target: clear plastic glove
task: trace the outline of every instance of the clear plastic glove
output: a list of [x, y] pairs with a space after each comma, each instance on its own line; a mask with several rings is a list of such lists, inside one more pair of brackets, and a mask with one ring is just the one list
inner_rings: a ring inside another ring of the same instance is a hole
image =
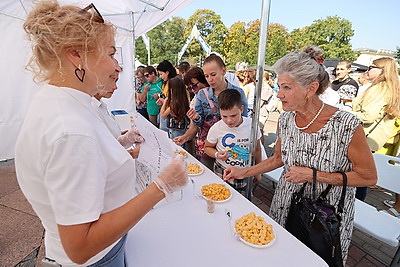
[[157, 178], [154, 182], [159, 189], [161, 191], [165, 194], [167, 201], [172, 197], [173, 192], [177, 191], [183, 188], [187, 184], [188, 178], [187, 170], [186, 165], [184, 159], [182, 155], [177, 155], [168, 166], [161, 171]]
[[138, 130], [134, 125], [133, 127], [124, 134], [118, 137], [117, 139], [121, 145], [127, 148], [135, 144], [144, 142], [144, 139], [140, 134]]

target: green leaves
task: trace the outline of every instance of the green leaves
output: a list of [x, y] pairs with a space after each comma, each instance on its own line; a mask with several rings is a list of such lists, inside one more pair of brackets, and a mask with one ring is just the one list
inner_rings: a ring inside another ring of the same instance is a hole
[[291, 50], [295, 51], [300, 50], [307, 45], [313, 44], [319, 46], [324, 52], [324, 57], [327, 58], [335, 57], [352, 61], [356, 59], [358, 55], [356, 52], [352, 51], [350, 42], [353, 35], [354, 37], [354, 31], [351, 22], [345, 19], [343, 19], [337, 16], [329, 16], [325, 19], [321, 19], [315, 20], [313, 24], [302, 28], [302, 29], [294, 29], [290, 35], [291, 41]]
[[[251, 66], [256, 65], [257, 61], [260, 27], [260, 20], [255, 20], [247, 23], [239, 21], [235, 23], [228, 29], [223, 23], [220, 16], [213, 11], [206, 9], [199, 9], [187, 21], [183, 18], [175, 17], [162, 23], [149, 32], [151, 48], [151, 64], [156, 64], [166, 59], [176, 64], [178, 54], [189, 36], [194, 25], [196, 25], [202, 36], [211, 47], [211, 51], [216, 51], [222, 55], [229, 69], [233, 69], [237, 62], [247, 62]], [[335, 57], [352, 61], [359, 55], [352, 50], [350, 42], [354, 34], [351, 22], [336, 16], [330, 16], [324, 19], [315, 20], [313, 24], [290, 32], [282, 25], [277, 23], [270, 23], [268, 31], [268, 40], [266, 52], [265, 64], [272, 65], [280, 58], [289, 52], [302, 50], [306, 46], [312, 44], [317, 45], [324, 50], [324, 58]], [[183, 56], [182, 61], [199, 62], [207, 56], [194, 38]], [[136, 43], [138, 59], [142, 62], [147, 62], [147, 51], [139, 38]], [[400, 48], [397, 53], [400, 60]]]

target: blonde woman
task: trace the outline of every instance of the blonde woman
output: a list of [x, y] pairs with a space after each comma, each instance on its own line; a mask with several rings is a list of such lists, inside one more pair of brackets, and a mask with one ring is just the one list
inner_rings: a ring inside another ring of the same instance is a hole
[[[395, 137], [400, 130], [399, 121], [395, 122], [400, 118], [400, 82], [398, 76], [398, 71], [396, 63], [392, 58], [385, 57], [374, 60], [368, 69], [367, 74], [368, 79], [372, 82], [371, 86], [360, 96], [353, 100], [353, 113], [362, 121], [367, 140], [371, 150], [383, 154], [396, 155], [396, 142], [398, 142]], [[400, 217], [400, 201], [396, 201], [396, 206], [388, 210], [390, 214]], [[367, 188], [358, 188], [356, 197], [362, 200], [366, 198]]]
[[29, 14], [24, 24], [24, 28], [32, 42], [33, 48], [33, 55], [30, 66], [36, 71], [36, 77], [45, 82], [32, 100], [16, 144], [15, 159], [17, 176], [20, 187], [40, 219], [45, 229], [45, 254], [52, 266], [124, 266], [124, 246], [127, 232], [160, 200], [186, 184], [187, 176], [182, 160], [176, 160], [164, 170], [148, 188], [134, 198], [135, 174], [135, 164], [132, 158], [114, 137], [91, 104], [92, 96], [107, 88], [112, 81], [112, 76], [119, 68], [114, 58], [115, 48], [115, 29], [110, 23], [105, 22], [93, 4], [83, 9], [76, 6], [66, 5], [61, 6], [55, 1], [40, 1]]

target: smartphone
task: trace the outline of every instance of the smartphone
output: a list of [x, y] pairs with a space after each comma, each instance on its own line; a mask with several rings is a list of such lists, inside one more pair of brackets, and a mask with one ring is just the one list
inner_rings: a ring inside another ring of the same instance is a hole
[[167, 97], [162, 93], [160, 93], [160, 98], [166, 99], [165, 98]]

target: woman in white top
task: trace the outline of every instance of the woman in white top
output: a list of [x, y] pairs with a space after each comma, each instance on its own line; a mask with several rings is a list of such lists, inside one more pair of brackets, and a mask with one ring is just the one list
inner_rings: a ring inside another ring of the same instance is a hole
[[75, 6], [61, 6], [55, 1], [43, 1], [38, 3], [29, 14], [24, 24], [24, 28], [33, 43], [33, 55], [30, 65], [35, 71], [36, 77], [46, 82], [33, 98], [16, 144], [15, 160], [18, 179], [21, 189], [39, 217], [46, 231], [45, 237], [46, 257], [63, 266], [124, 266], [124, 242], [127, 232], [159, 201], [187, 183], [187, 175], [181, 160], [177, 159], [163, 171], [159, 175], [154, 183], [134, 198], [135, 169], [133, 159], [110, 132], [91, 104], [92, 96], [101, 91], [110, 81], [110, 76], [118, 69], [114, 57], [116, 49], [114, 40], [115, 28], [109, 23], [105, 22], [93, 4], [83, 9]]

